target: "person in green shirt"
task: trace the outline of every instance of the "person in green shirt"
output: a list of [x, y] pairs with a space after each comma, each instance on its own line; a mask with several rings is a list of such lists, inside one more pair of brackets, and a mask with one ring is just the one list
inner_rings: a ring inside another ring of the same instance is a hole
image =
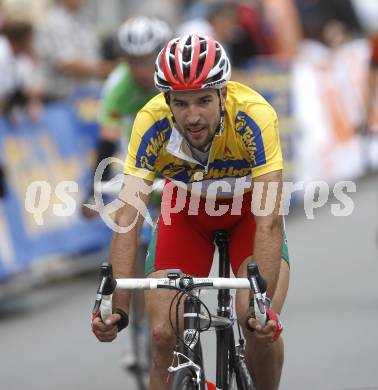
[[[124, 149], [126, 150], [131, 131], [133, 121], [136, 114], [150, 99], [158, 93], [154, 86], [153, 78], [156, 55], [171, 37], [171, 30], [165, 22], [157, 18], [140, 16], [128, 19], [121, 25], [118, 31], [118, 43], [124, 59], [113, 71], [105, 82], [103, 87], [99, 120], [101, 128], [99, 141], [97, 146], [95, 163], [92, 177], [97, 167], [102, 160], [111, 157], [115, 154], [120, 141], [122, 140]], [[92, 178], [84, 204], [93, 203], [94, 189], [94, 182]], [[96, 217], [97, 213], [84, 205], [82, 211], [84, 216], [88, 218]], [[108, 182], [111, 178], [111, 166], [107, 166], [100, 180]]]

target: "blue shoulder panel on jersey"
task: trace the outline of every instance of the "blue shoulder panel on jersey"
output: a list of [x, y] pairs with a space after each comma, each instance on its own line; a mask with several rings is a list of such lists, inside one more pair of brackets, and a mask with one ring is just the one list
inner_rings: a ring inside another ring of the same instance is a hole
[[248, 150], [252, 161], [252, 167], [263, 165], [266, 163], [266, 158], [264, 145], [261, 130], [257, 123], [249, 116], [245, 112], [239, 111], [235, 119], [235, 129], [241, 136], [244, 144]]
[[167, 117], [161, 120], [156, 122], [146, 131], [141, 140], [138, 150], [136, 158], [136, 166], [139, 168], [145, 168], [154, 171], [156, 159], [162, 146], [169, 140], [172, 130], [170, 123]]

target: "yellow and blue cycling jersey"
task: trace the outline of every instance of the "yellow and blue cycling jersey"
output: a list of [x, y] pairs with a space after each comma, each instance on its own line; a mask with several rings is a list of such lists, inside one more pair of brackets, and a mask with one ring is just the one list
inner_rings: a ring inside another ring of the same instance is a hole
[[127, 157], [125, 163], [125, 173], [144, 178], [148, 180], [153, 180], [156, 172], [178, 183], [183, 183], [188, 190], [192, 191], [199, 186], [193, 184], [201, 182], [201, 194], [207, 193], [212, 183], [222, 181], [227, 184], [222, 190], [222, 197], [231, 197], [235, 194], [234, 189], [236, 181], [243, 178], [247, 181], [264, 174], [283, 169], [283, 162], [279, 136], [278, 121], [275, 111], [271, 106], [260, 94], [244, 85], [236, 82], [228, 82], [227, 87], [227, 96], [225, 104], [225, 125], [223, 131], [215, 136], [210, 151], [208, 162], [206, 166], [202, 164], [194, 158], [187, 143], [174, 125], [170, 109], [166, 103], [163, 94], [158, 95], [150, 100], [137, 114], [133, 127]]

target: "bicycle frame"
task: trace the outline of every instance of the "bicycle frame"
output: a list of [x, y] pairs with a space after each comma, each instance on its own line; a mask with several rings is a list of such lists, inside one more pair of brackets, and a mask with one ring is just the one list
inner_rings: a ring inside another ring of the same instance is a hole
[[[232, 317], [232, 306], [230, 289], [227, 288], [218, 290], [218, 298], [217, 316], [211, 316], [212, 327], [216, 328], [216, 388], [221, 389], [228, 390], [230, 367], [236, 372], [236, 359], [241, 357], [237, 356], [233, 326], [235, 320]], [[201, 389], [205, 389], [205, 377], [200, 338], [200, 329], [208, 325], [210, 320], [202, 317], [200, 312], [201, 304], [198, 299], [190, 295], [185, 298], [184, 305], [184, 348], [182, 354], [176, 351], [174, 352], [178, 361], [178, 366], [174, 367], [170, 367], [170, 373], [189, 366], [195, 371], [197, 378], [197, 383], [201, 385]], [[219, 278], [230, 278], [230, 266], [228, 250], [228, 244], [229, 240], [228, 233], [224, 231], [216, 231], [214, 234], [214, 239], [219, 251]], [[187, 359], [186, 363], [181, 363], [180, 359]]]
[[[224, 329], [218, 329], [216, 332], [216, 349], [217, 353], [216, 358], [216, 384], [218, 388], [223, 389], [227, 384], [228, 368], [226, 365], [228, 362], [234, 366], [235, 362], [233, 360], [235, 356], [235, 343], [233, 329], [231, 326]], [[219, 253], [219, 277], [230, 277], [230, 267], [228, 249], [229, 238], [227, 233], [222, 231], [217, 231], [214, 235], [215, 242], [218, 247]], [[231, 314], [231, 297], [229, 289], [220, 289], [218, 293], [218, 303], [217, 314], [222, 317], [230, 318]], [[230, 356], [231, 362], [228, 361]]]

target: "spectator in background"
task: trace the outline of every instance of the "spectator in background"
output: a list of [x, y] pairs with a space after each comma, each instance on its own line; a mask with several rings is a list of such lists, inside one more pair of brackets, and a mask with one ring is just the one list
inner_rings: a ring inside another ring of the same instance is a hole
[[353, 0], [353, 4], [355, 8], [365, 34], [369, 41], [370, 52], [369, 65], [367, 92], [366, 123], [365, 131], [378, 135], [378, 2], [369, 0]]
[[294, 0], [282, 0], [278, 1], [274, 0], [261, 0], [265, 17], [273, 35], [273, 54], [275, 58], [281, 61], [290, 61], [295, 57], [298, 51], [301, 39], [301, 30], [298, 12], [294, 2]]
[[[376, 1], [364, 0], [295, 0], [301, 19], [304, 38], [316, 40], [331, 49], [336, 49], [346, 43], [356, 38], [366, 37], [370, 42], [370, 66], [368, 77], [366, 77], [367, 83], [361, 91], [361, 103], [362, 117], [356, 127], [357, 131], [364, 137], [368, 135], [368, 130], [374, 128], [374, 123], [378, 119], [374, 119], [378, 85], [378, 5]], [[367, 97], [366, 102], [363, 98]]]
[[361, 34], [361, 26], [351, 0], [295, 0], [295, 4], [297, 8], [301, 23], [304, 39], [314, 39], [330, 47], [336, 47], [348, 40], [350, 36]]
[[9, 15], [5, 19], [1, 30], [0, 41], [0, 113], [6, 115], [12, 119], [16, 110], [20, 107], [27, 107], [32, 112], [31, 108], [39, 99], [40, 91], [34, 83], [34, 76], [35, 68], [33, 48], [33, 26], [29, 20], [19, 19]]
[[98, 85], [99, 80], [106, 78], [114, 66], [113, 62], [100, 60], [99, 44], [93, 28], [86, 21], [82, 12], [84, 0], [55, 0], [55, 4], [48, 10], [37, 34], [37, 47], [39, 55], [41, 76], [45, 87], [47, 100], [54, 100], [69, 97], [77, 88]]
[[231, 62], [234, 67], [240, 67], [249, 59], [257, 56], [272, 55], [274, 51], [274, 37], [264, 14], [262, 5], [260, 1], [241, 2], [237, 1], [226, 0], [222, 1], [208, 1], [202, 4], [196, 3], [197, 11], [190, 11], [188, 12], [200, 15], [201, 10], [204, 10], [202, 18], [200, 17], [190, 20], [181, 25], [178, 30], [178, 35], [180, 36], [193, 33], [211, 36], [223, 44], [231, 59]]
[[[153, 77], [156, 57], [159, 51], [171, 37], [171, 31], [167, 23], [154, 17], [147, 17], [140, 16], [127, 19], [119, 28], [117, 34], [117, 47], [122, 56], [122, 61], [109, 76], [103, 87], [99, 121], [101, 126], [99, 142], [96, 151], [96, 160], [93, 170], [93, 177], [100, 162], [114, 155], [121, 139], [127, 145], [130, 138], [132, 123], [138, 111], [153, 97], [158, 93], [154, 85]], [[91, 203], [94, 193], [94, 184], [92, 180], [85, 202]], [[103, 173], [102, 180], [108, 182], [111, 178], [111, 169], [109, 165]], [[87, 207], [83, 207], [83, 215], [90, 218], [98, 214]]]
[[237, 14], [238, 22], [240, 26], [239, 31], [239, 37], [233, 45], [233, 56], [235, 66], [239, 66], [249, 59], [258, 56], [270, 56], [274, 54], [274, 36], [272, 27], [269, 24], [269, 22], [265, 15], [263, 3], [259, 0], [254, 0], [256, 1], [242, 2], [237, 8]]
[[[37, 119], [40, 106], [40, 91], [33, 84], [33, 76], [35, 69], [32, 41], [33, 35], [33, 26], [29, 20], [17, 18], [10, 14], [4, 16], [0, 33], [0, 114], [6, 117], [13, 123], [17, 122], [19, 110], [26, 109], [33, 120]], [[0, 162], [0, 199], [4, 197], [6, 193], [6, 179], [5, 168]]]
[[378, 32], [370, 34], [370, 43], [371, 51], [369, 71], [368, 86], [367, 118], [368, 128], [373, 132], [378, 135]]

